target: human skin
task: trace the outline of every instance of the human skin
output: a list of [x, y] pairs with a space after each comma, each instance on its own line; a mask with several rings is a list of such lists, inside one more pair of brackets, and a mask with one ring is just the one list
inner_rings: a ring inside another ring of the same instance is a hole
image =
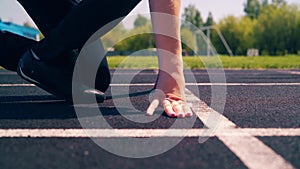
[[192, 116], [192, 111], [188, 108], [186, 106], [184, 91], [185, 87], [185, 81], [183, 71], [182, 49], [180, 37], [180, 14], [181, 0], [149, 0], [152, 23], [155, 36], [155, 41], [157, 50], [159, 65], [159, 72], [155, 87], [154, 96], [150, 105], [147, 111], [147, 115], [152, 115], [158, 105], [161, 105], [168, 116], [173, 117], [185, 117]]

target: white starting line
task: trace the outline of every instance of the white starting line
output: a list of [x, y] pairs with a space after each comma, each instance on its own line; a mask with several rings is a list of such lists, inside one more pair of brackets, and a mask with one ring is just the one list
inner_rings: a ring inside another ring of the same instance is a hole
[[[300, 86], [300, 83], [186, 83], [186, 86]], [[122, 83], [113, 83], [115, 84], [110, 84], [111, 87], [120, 87], [131, 86], [135, 87], [144, 86], [154, 86], [154, 83], [134, 83], [130, 84]], [[35, 87], [35, 85], [33, 84], [0, 84], [0, 87]]]
[[231, 137], [240, 136], [238, 137], [253, 135], [251, 136], [268, 137], [300, 136], [300, 129], [294, 128], [240, 128], [236, 129], [223, 129], [217, 130], [210, 134], [208, 129], [0, 129], [0, 138], [22, 138], [26, 137], [37, 138], [86, 138], [90, 137], [97, 138], [109, 138], [136, 137], [140, 138], [157, 137], [209, 137], [224, 136]]

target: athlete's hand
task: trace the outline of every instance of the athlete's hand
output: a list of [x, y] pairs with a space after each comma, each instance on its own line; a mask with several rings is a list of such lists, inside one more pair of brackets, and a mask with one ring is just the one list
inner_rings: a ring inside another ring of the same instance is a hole
[[161, 90], [157, 90], [157, 89], [152, 93], [153, 95], [151, 101], [146, 113], [148, 115], [153, 115], [156, 109], [160, 106], [162, 106], [166, 114], [170, 117], [179, 117], [181, 118], [186, 117], [190, 117], [194, 114], [193, 113], [190, 105], [184, 102], [180, 99], [176, 98], [166, 98], [166, 96]]

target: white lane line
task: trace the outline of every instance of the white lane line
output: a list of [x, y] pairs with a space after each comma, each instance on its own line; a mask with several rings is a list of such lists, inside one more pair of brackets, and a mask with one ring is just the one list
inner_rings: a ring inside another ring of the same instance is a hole
[[[300, 83], [186, 83], [186, 86], [299, 86], [300, 84]], [[115, 87], [132, 86], [152, 86], [155, 84], [153, 83], [144, 83], [138, 84], [140, 83], [132, 84], [125, 84], [119, 83], [121, 84], [112, 84], [109, 86]]]
[[225, 136], [219, 135], [221, 136], [216, 136], [238, 157], [239, 157], [242, 162], [250, 169], [260, 169], [264, 168], [277, 169], [294, 169], [294, 167], [287, 161], [273, 150], [258, 139], [257, 138], [250, 135], [246, 136]]
[[228, 136], [220, 134], [218, 134], [220, 130], [227, 129], [233, 129], [239, 127], [227, 118], [218, 112], [217, 112], [211, 108], [205, 103], [194, 95], [190, 91], [186, 89], [186, 94], [187, 100], [192, 101], [193, 105], [193, 109], [196, 114], [201, 120], [208, 128], [215, 128], [216, 123], [209, 119], [209, 117], [213, 117], [213, 119], [219, 119], [219, 124], [216, 129], [216, 137], [226, 145], [248, 168], [253, 169], [269, 168], [276, 169], [292, 169], [294, 168], [291, 164], [265, 144], [261, 141], [249, 133], [244, 133], [244, 135], [238, 135], [234, 136], [232, 135]]
[[[19, 75], [15, 72], [0, 72], [0, 75]], [[1, 70], [1, 69], [0, 68], [0, 70]]]
[[0, 87], [35, 87], [35, 85], [33, 84], [0, 84]]
[[34, 103], [55, 103], [62, 102], [66, 102], [66, 100], [60, 99], [56, 99], [58, 100], [52, 99], [54, 100], [34, 100], [18, 101], [3, 101], [3, 102], [1, 101], [0, 103], [3, 104], [25, 104], [29, 103], [27, 104]]
[[296, 75], [300, 75], [300, 70], [299, 72], [297, 71], [290, 71], [286, 70], [288, 71], [278, 71], [276, 72], [283, 73], [292, 74]]
[[[300, 86], [300, 83], [186, 83], [186, 86]], [[152, 86], [155, 84], [153, 83], [135, 83], [131, 84], [119, 83], [113, 83], [115, 84], [110, 84], [111, 87], [115, 87], [134, 86]], [[35, 87], [35, 85], [33, 84], [0, 84], [0, 87]]]
[[30, 137], [37, 138], [35, 137], [46, 138], [51, 138], [55, 137], [66, 138], [81, 138], [96, 137], [100, 138], [137, 137], [216, 137], [225, 137], [226, 140], [228, 136], [229, 137], [244, 137], [249, 138], [249, 135], [265, 137], [300, 136], [300, 128], [288, 128], [284, 129], [280, 128], [243, 128], [239, 129], [223, 129], [217, 130], [212, 133], [207, 132], [209, 129], [0, 129], [0, 138], [8, 137], [15, 138]]
[[285, 136], [300, 136], [300, 128], [240, 128], [242, 129], [237, 129], [234, 131], [232, 132], [238, 131], [247, 133], [254, 136], [263, 137], [271, 137], [280, 136], [278, 137]]

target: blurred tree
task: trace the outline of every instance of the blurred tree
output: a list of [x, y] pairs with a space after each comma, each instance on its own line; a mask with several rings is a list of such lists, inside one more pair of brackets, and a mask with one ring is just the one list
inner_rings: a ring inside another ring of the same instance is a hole
[[[233, 16], [229, 16], [221, 20], [218, 26], [220, 30], [223, 34], [226, 40], [231, 48], [233, 53], [236, 54], [237, 49], [240, 44], [240, 39], [239, 41], [240, 36], [239, 32], [235, 31], [237, 30], [235, 29], [239, 27], [239, 23], [237, 18]], [[216, 43], [216, 40], [212, 40], [212, 41], [216, 48], [219, 53], [225, 54], [226, 52], [225, 48], [224, 48], [222, 43]]]
[[269, 5], [269, 1], [267, 0], [262, 0], [262, 5], [260, 6], [265, 7]]
[[181, 35], [182, 47], [183, 51], [188, 52], [194, 52], [195, 48], [196, 50], [195, 44], [195, 40], [194, 35], [190, 29], [184, 28], [182, 29], [181, 30]]
[[295, 36], [293, 37], [297, 38], [296, 42], [296, 46], [295, 44], [296, 48], [297, 54], [300, 55], [300, 37], [299, 39], [300, 35], [300, 12], [298, 12], [297, 24], [295, 34]]
[[[192, 27], [195, 26], [197, 26], [195, 27], [200, 28], [203, 24], [203, 20], [201, 16], [200, 11], [197, 9], [196, 9], [195, 5], [190, 5], [192, 4], [188, 5], [188, 7], [184, 8], [184, 12], [182, 16], [182, 18], [183, 18], [185, 22], [183, 22], [182, 27], [187, 28], [193, 30], [194, 28]], [[194, 25], [192, 26], [190, 24]]]
[[150, 22], [151, 21], [147, 18], [139, 14], [138, 15], [134, 22], [134, 27], [136, 28], [142, 26], [144, 26]]
[[121, 40], [120, 38], [128, 33], [128, 30], [125, 29], [123, 24], [121, 23], [119, 24], [106, 34], [101, 38], [105, 49], [108, 49], [114, 47], [115, 43]]
[[287, 4], [286, 0], [272, 0], [272, 4], [276, 6], [280, 6], [285, 5]]
[[128, 38], [124, 39], [117, 44], [115, 46], [115, 50], [120, 51], [136, 51], [155, 47], [154, 44], [154, 35], [151, 33], [149, 34], [152, 30], [151, 24], [150, 23], [143, 26], [140, 26], [131, 30], [128, 33], [127, 31]]
[[[206, 49], [206, 41], [199, 36], [199, 39], [195, 39], [195, 30], [203, 26], [209, 26], [214, 25], [219, 28], [229, 45], [235, 55], [245, 55], [250, 47], [259, 49], [261, 53], [273, 55], [283, 55], [287, 53], [300, 53], [300, 11], [296, 6], [288, 5], [285, 0], [273, 0], [269, 3], [268, 0], [247, 0], [245, 7], [246, 17], [239, 17], [229, 16], [222, 19], [216, 25], [210, 12], [205, 23], [203, 23], [200, 13], [195, 7], [194, 5], [190, 5], [184, 9], [183, 19], [188, 22], [183, 22], [181, 31], [182, 45], [185, 51], [191, 52], [196, 44], [195, 41], [197, 41], [197, 49], [205, 54]], [[145, 33], [146, 32], [151, 32], [152, 29], [150, 20], [142, 16], [138, 16], [134, 24], [134, 29], [130, 30], [126, 30], [122, 25], [120, 25], [106, 35], [108, 37], [104, 43], [106, 46], [115, 45], [111, 43], [118, 41], [123, 35], [127, 35], [130, 37], [121, 41], [114, 46], [116, 50], [123, 51], [134, 51], [155, 47], [153, 34]], [[210, 32], [211, 41], [219, 54], [229, 54], [214, 30]], [[189, 47], [183, 42], [189, 42]], [[138, 33], [140, 35], [134, 35]]]
[[[253, 48], [255, 43], [254, 34], [254, 28], [257, 22], [256, 20], [253, 20], [248, 17], [240, 17], [228, 16], [220, 21], [220, 22], [217, 26], [223, 34], [233, 53], [233, 54], [238, 55], [245, 55], [247, 51], [248, 48]], [[213, 44], [218, 52], [219, 53], [224, 54], [228, 54], [227, 51], [218, 36], [213, 36], [212, 41]]]
[[251, 17], [249, 18], [253, 19], [257, 18], [260, 12], [260, 9], [261, 5], [259, 1], [260, 0], [247, 0], [246, 4], [244, 4], [244, 11], [246, 14], [246, 16]]
[[214, 21], [213, 16], [211, 12], [209, 12], [208, 17], [204, 25], [205, 26], [210, 26], [214, 25]]
[[270, 5], [262, 9], [260, 16], [258, 18], [256, 27], [254, 28], [255, 30], [256, 46], [262, 51], [266, 51], [263, 53], [267, 53], [271, 55], [283, 55], [289, 53], [296, 53], [297, 49], [296, 45], [299, 40], [299, 35], [297, 38], [297, 14], [299, 17], [299, 10], [295, 6], [287, 5], [276, 6], [274, 5]]

